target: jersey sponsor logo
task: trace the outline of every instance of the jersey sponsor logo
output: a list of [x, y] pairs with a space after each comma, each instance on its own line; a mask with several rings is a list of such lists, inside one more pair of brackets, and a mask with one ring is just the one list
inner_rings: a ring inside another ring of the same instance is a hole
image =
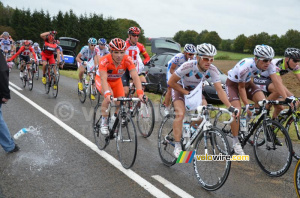
[[245, 60], [242, 60], [239, 65], [241, 66], [245, 64]]
[[267, 80], [257, 79], [259, 78], [254, 78], [254, 83], [262, 84], [266, 83]]
[[119, 69], [118, 72], [119, 74], [123, 73], [122, 74], [124, 73], [124, 69]]
[[243, 69], [240, 73], [240, 75], [241, 77], [247, 74], [248, 72], [248, 68]]

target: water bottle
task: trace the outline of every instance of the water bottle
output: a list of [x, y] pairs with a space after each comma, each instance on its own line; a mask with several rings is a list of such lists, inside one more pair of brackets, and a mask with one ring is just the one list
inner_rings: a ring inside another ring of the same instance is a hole
[[240, 120], [240, 130], [246, 132], [247, 130], [247, 122], [246, 117], [241, 117]]
[[110, 119], [109, 128], [112, 129], [113, 125], [114, 124], [117, 117], [117, 115], [115, 112], [111, 117]]
[[190, 136], [192, 137], [196, 131], [197, 129], [197, 124], [194, 125], [196, 126], [192, 126], [190, 132]]
[[190, 123], [188, 122], [184, 122], [183, 127], [184, 128], [182, 136], [184, 139], [183, 144], [185, 144], [189, 141], [190, 133]]
[[31, 131], [35, 130], [33, 126], [28, 127], [30, 128], [23, 128], [13, 136], [15, 140], [16, 139], [17, 141], [18, 138], [27, 133]]

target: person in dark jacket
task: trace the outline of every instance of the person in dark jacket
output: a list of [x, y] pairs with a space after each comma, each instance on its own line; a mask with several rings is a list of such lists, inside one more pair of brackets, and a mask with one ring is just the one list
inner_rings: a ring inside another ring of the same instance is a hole
[[14, 143], [14, 141], [11, 136], [8, 128], [3, 118], [2, 113], [2, 103], [6, 103], [10, 98], [10, 91], [8, 86], [9, 78], [9, 69], [7, 65], [7, 63], [3, 55], [1, 49], [0, 58], [0, 144], [5, 151], [9, 153], [17, 152], [19, 149], [18, 145]]

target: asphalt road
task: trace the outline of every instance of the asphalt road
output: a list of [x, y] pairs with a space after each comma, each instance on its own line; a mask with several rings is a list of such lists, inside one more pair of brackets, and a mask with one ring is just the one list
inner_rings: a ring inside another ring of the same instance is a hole
[[[154, 132], [149, 138], [145, 139], [138, 134], [138, 148], [137, 159], [131, 170], [124, 170], [118, 162], [116, 145], [113, 140], [104, 151], [99, 151], [94, 144], [92, 129], [92, 116], [93, 110], [87, 100], [85, 104], [80, 104], [77, 94], [77, 81], [62, 76], [60, 80], [58, 97], [54, 99], [44, 93], [44, 88], [40, 80], [34, 80], [34, 86], [32, 92], [27, 89], [17, 90], [15, 86], [11, 86], [11, 99], [7, 104], [2, 106], [3, 114], [12, 135], [24, 127], [34, 126], [37, 130], [21, 137], [15, 142], [22, 148], [19, 152], [12, 154], [7, 154], [0, 148], [0, 197], [44, 197], [129, 197], [133, 198], [146, 197], [257, 197], [296, 197], [293, 184], [293, 172], [296, 162], [294, 158], [290, 169], [284, 176], [277, 178], [272, 178], [263, 173], [255, 161], [252, 146], [246, 145], [245, 152], [250, 155], [250, 162], [233, 162], [231, 168], [230, 175], [222, 188], [213, 192], [208, 192], [201, 188], [196, 179], [192, 164], [176, 164], [171, 167], [167, 167], [162, 163], [158, 153], [157, 144], [157, 133], [161, 118], [157, 115]], [[10, 76], [10, 82], [21, 87], [18, 70], [14, 69]], [[163, 178], [170, 183], [162, 183], [156, 178]]]

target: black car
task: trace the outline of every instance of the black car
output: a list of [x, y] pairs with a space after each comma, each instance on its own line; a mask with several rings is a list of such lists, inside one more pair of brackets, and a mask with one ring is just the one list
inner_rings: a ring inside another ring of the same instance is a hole
[[80, 41], [74, 38], [66, 37], [59, 37], [60, 43], [61, 48], [62, 46], [64, 57], [65, 62], [64, 67], [66, 69], [76, 69], [78, 68], [76, 60], [76, 56], [75, 50], [77, 46]]
[[[180, 44], [172, 40], [163, 38], [156, 39], [151, 39], [151, 50], [155, 55], [152, 56], [149, 62], [145, 67], [145, 71], [147, 72], [147, 82], [156, 83], [161, 83], [162, 89], [161, 91], [164, 92], [167, 88], [166, 76], [167, 70], [167, 66], [168, 62], [172, 57], [181, 52]], [[204, 85], [203, 90], [203, 94], [208, 102], [209, 103], [221, 103], [220, 99], [219, 99], [215, 88], [211, 82], [211, 79], [209, 79], [203, 83]], [[219, 70], [221, 74], [221, 80], [222, 88], [225, 89], [225, 84], [227, 76]], [[153, 85], [148, 87], [148, 91], [157, 91], [157, 86]]]

